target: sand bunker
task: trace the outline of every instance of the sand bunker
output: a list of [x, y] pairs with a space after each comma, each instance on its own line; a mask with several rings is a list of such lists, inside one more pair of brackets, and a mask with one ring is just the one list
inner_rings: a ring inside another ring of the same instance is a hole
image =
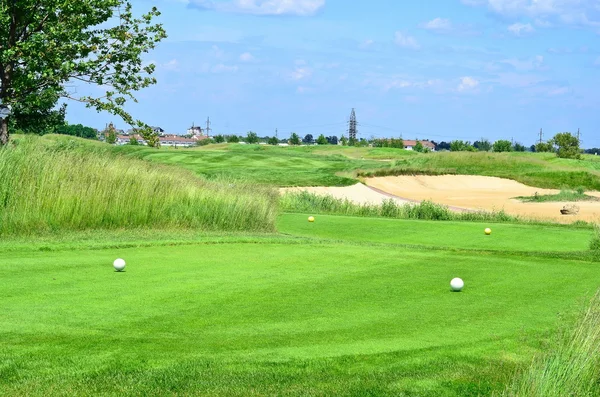
[[[579, 202], [575, 204], [581, 208], [578, 215], [561, 215], [560, 210], [567, 202], [524, 203], [512, 198], [519, 196], [533, 196], [537, 191], [539, 195], [556, 194], [558, 190], [534, 188], [511, 180], [493, 177], [457, 175], [445, 175], [443, 176], [407, 176], [370, 178], [366, 180], [367, 185], [402, 198], [419, 201], [428, 200], [445, 205], [476, 210], [495, 211], [503, 209], [506, 213], [537, 219], [541, 219], [569, 223], [579, 220], [590, 221], [600, 221], [600, 202]], [[600, 197], [600, 193], [594, 192], [588, 194]]]
[[384, 200], [388, 200], [391, 198], [398, 203], [403, 204], [410, 201], [399, 198], [393, 198], [392, 195], [378, 192], [360, 183], [358, 183], [352, 186], [340, 187], [304, 187], [282, 188], [280, 190], [281, 192], [294, 191], [306, 191], [321, 195], [330, 195], [339, 199], [347, 199], [358, 204], [381, 204]]

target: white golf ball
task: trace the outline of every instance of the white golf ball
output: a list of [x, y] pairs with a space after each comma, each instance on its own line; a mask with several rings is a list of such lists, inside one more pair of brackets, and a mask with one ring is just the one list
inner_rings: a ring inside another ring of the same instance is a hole
[[117, 258], [113, 263], [113, 265], [116, 271], [121, 271], [125, 268], [126, 264], [124, 260], [120, 258]]
[[451, 280], [450, 284], [453, 291], [457, 291], [457, 292], [462, 290], [464, 286], [464, 283], [462, 279], [460, 278], [455, 278]]

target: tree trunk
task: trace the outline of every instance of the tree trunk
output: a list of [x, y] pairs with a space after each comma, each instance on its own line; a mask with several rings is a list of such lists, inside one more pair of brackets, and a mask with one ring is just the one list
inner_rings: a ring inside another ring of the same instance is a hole
[[8, 142], [9, 138], [8, 123], [8, 118], [4, 118], [0, 120], [0, 147], [5, 146]]

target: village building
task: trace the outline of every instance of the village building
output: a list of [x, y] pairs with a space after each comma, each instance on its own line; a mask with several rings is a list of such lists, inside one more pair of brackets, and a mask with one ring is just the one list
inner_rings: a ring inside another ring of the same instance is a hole
[[[417, 141], [415, 140], [403, 140], [405, 150], [413, 150], [417, 143]], [[432, 151], [435, 151], [435, 145], [431, 142], [428, 140], [420, 140], [419, 142], [421, 143], [424, 148], [428, 148]]]

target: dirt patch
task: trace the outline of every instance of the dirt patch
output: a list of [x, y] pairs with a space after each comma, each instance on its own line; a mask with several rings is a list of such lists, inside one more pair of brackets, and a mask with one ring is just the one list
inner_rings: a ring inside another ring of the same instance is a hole
[[303, 191], [307, 191], [311, 193], [322, 195], [330, 195], [339, 199], [347, 199], [358, 204], [372, 204], [379, 205], [385, 200], [393, 199], [395, 201], [399, 204], [404, 204], [411, 201], [394, 197], [390, 194], [380, 193], [360, 183], [355, 184], [355, 185], [343, 187], [304, 187], [280, 188], [281, 193], [290, 191], [294, 192]]
[[[568, 202], [525, 203], [513, 198], [520, 196], [533, 196], [537, 191], [539, 195], [557, 194], [560, 190], [534, 188], [511, 180], [493, 177], [457, 175], [445, 175], [443, 176], [415, 176], [379, 177], [366, 179], [366, 184], [380, 190], [406, 199], [419, 201], [428, 200], [449, 206], [477, 210], [494, 211], [503, 210], [510, 214], [536, 219], [551, 220], [559, 222], [570, 223], [577, 220], [592, 221], [600, 221], [600, 202], [580, 202], [574, 203], [581, 208], [577, 215], [561, 215], [560, 210]], [[600, 193], [594, 192], [587, 192], [591, 196], [600, 197]]]

